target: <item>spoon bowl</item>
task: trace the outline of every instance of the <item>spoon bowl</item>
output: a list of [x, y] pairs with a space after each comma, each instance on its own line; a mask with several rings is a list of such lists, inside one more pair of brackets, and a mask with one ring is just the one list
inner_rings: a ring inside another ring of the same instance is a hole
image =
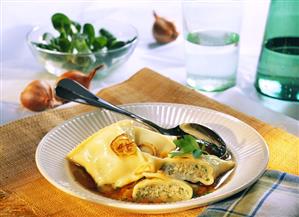
[[92, 93], [87, 89], [75, 81], [68, 79], [61, 79], [57, 84], [55, 90], [57, 96], [65, 100], [71, 101], [79, 103], [93, 106], [106, 109], [114, 112], [119, 113], [133, 119], [138, 122], [144, 124], [154, 130], [164, 135], [171, 135], [180, 138], [186, 135], [190, 135], [194, 136], [199, 144], [205, 146], [205, 150], [210, 154], [218, 156], [219, 158], [226, 159], [229, 157], [229, 153], [227, 149], [226, 145], [222, 138], [213, 130], [203, 125], [196, 123], [186, 123], [180, 124], [172, 128], [164, 128], [140, 116], [130, 112], [126, 110], [116, 106], [98, 97]]

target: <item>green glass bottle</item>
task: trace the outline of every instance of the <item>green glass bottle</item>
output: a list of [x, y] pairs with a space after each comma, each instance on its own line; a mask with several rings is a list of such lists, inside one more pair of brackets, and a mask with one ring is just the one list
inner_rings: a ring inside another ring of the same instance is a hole
[[299, 0], [272, 0], [270, 5], [263, 43], [258, 65], [255, 86], [258, 92], [268, 96], [284, 100], [299, 101]]

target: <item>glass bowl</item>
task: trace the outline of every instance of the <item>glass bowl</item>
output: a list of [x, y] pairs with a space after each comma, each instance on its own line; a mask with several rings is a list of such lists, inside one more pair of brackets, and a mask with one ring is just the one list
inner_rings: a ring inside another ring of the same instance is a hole
[[96, 32], [101, 28], [105, 28], [115, 36], [119, 40], [124, 41], [128, 41], [134, 38], [136, 39], [120, 48], [109, 50], [105, 49], [94, 52], [84, 53], [67, 53], [49, 50], [41, 48], [33, 43], [42, 43], [42, 35], [46, 32], [52, 33], [56, 38], [59, 34], [51, 27], [47, 27], [35, 26], [27, 35], [27, 42], [34, 56], [44, 67], [48, 72], [57, 76], [58, 76], [69, 70], [78, 70], [87, 73], [100, 64], [104, 64], [104, 69], [95, 77], [102, 77], [108, 74], [113, 69], [119, 66], [127, 60], [133, 52], [136, 46], [138, 38], [138, 34], [136, 28], [131, 25], [116, 21], [109, 20], [111, 21], [102, 21], [96, 24], [92, 23]]

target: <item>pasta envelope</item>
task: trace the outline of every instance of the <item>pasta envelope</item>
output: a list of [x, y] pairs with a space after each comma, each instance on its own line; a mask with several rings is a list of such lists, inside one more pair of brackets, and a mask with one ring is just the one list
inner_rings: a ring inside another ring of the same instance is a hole
[[121, 187], [125, 185], [138, 180], [142, 178], [144, 172], [156, 172], [159, 168], [161, 164], [159, 159], [147, 153], [140, 150], [137, 144], [147, 144], [156, 150], [157, 154], [168, 152], [176, 147], [172, 141], [176, 137], [168, 137], [140, 127], [135, 127], [132, 120], [123, 120], [101, 129], [81, 143], [67, 155], [68, 159], [78, 165], [82, 166], [92, 177], [98, 186], [107, 184], [111, 184], [114, 188]]
[[68, 159], [77, 164], [85, 168], [85, 169], [92, 177], [98, 186], [110, 184], [115, 188], [120, 187], [135, 181], [143, 177], [142, 172], [153, 172], [157, 170], [154, 160], [147, 154], [140, 151], [133, 139], [134, 135], [133, 126], [133, 122], [128, 120], [124, 120], [108, 126], [100, 130], [85, 140], [67, 155]]
[[177, 179], [184, 180], [194, 183], [199, 182], [203, 183], [205, 185], [209, 185], [213, 184], [216, 178], [220, 175], [232, 169], [235, 165], [234, 161], [230, 160], [223, 160], [213, 155], [201, 155], [200, 159], [196, 159], [191, 156], [181, 157], [167, 158], [163, 159], [164, 161], [161, 170], [167, 175]]
[[145, 152], [149, 153], [154, 156], [160, 157], [162, 158], [167, 157], [168, 153], [176, 148], [175, 144], [172, 142], [177, 138], [174, 136], [169, 136], [161, 135], [161, 134], [141, 127], [135, 126], [134, 128], [135, 136], [135, 140], [139, 147]]
[[144, 173], [146, 179], [139, 182], [134, 186], [133, 193], [133, 198], [135, 201], [146, 202], [172, 202], [191, 199], [193, 194], [192, 188], [186, 182], [168, 177], [161, 173]]

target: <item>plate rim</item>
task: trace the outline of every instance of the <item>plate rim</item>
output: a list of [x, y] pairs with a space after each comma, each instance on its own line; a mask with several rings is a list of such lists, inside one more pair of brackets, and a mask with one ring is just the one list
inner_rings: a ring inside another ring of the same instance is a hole
[[[201, 202], [197, 201], [199, 198], [176, 202], [159, 204], [145, 204], [128, 202], [113, 200], [113, 203], [101, 203], [100, 201], [96, 201], [91, 198], [85, 197], [81, 194], [77, 194], [60, 185], [54, 180], [50, 177], [49, 177], [40, 164], [38, 157], [40, 153], [41, 145], [47, 138], [51, 134], [66, 124], [80, 118], [85, 117], [92, 114], [105, 111], [107, 109], [100, 109], [81, 113], [75, 116], [64, 121], [53, 128], [45, 134], [39, 143], [36, 148], [35, 155], [35, 160], [38, 170], [45, 179], [54, 186], [61, 191], [77, 198], [81, 199], [98, 204], [109, 207], [124, 210], [129, 212], [140, 213], [151, 213], [155, 214], [160, 213], [165, 213], [176, 212], [180, 210], [187, 210], [192, 208], [205, 206], [209, 204], [215, 203], [221, 200], [229, 197], [239, 192], [252, 185], [263, 175], [267, 168], [269, 161], [269, 148], [265, 140], [258, 131], [248, 124], [241, 120], [231, 115], [212, 109], [204, 107], [193, 105], [177, 103], [153, 102], [142, 102], [140, 103], [129, 103], [118, 105], [120, 107], [124, 108], [137, 106], [167, 106], [186, 107], [194, 109], [198, 109], [210, 112], [215, 113], [229, 119], [237, 122], [249, 128], [262, 141], [266, 157], [262, 162], [263, 166], [257, 175], [248, 182], [244, 184], [225, 194], [215, 195], [212, 201]], [[98, 195], [103, 198], [106, 198], [106, 197]], [[108, 199], [112, 200], [113, 199], [107, 198]]]

